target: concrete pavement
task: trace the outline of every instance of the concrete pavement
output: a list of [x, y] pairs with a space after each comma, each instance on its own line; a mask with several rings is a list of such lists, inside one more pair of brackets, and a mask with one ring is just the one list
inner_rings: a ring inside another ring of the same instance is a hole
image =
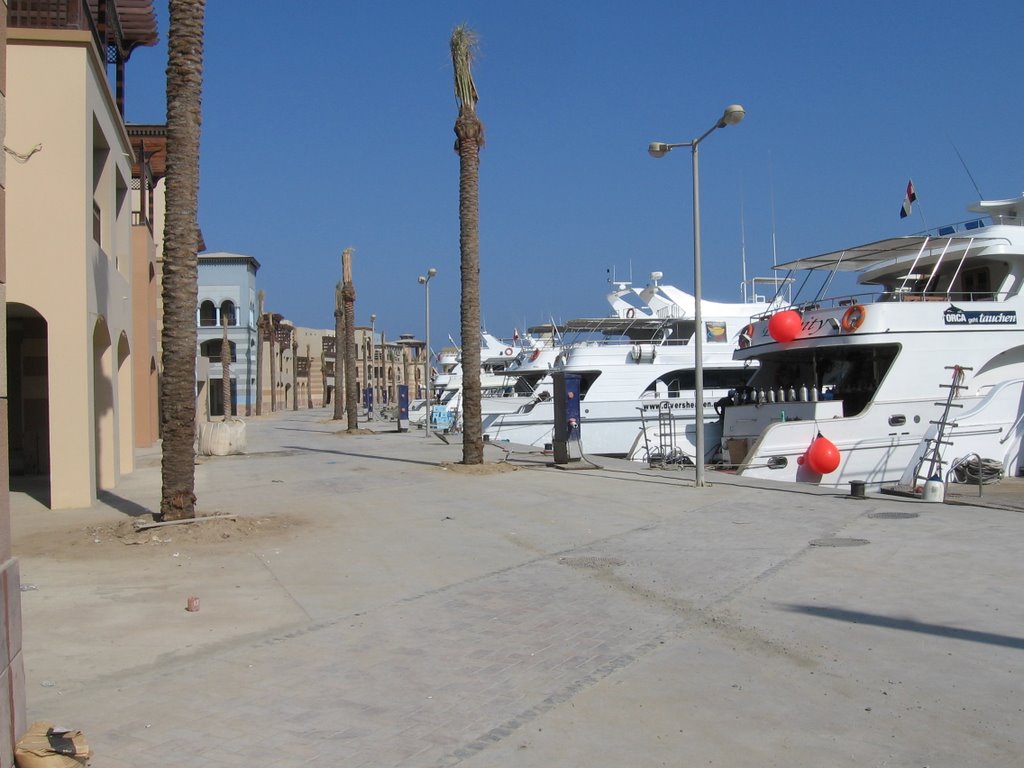
[[[152, 452], [103, 504], [73, 512], [49, 512], [25, 493], [12, 493], [14, 549], [21, 562], [28, 716], [83, 729], [95, 751], [92, 766], [516, 766], [639, 765], [816, 766], [1003, 766], [1024, 764], [1022, 665], [1024, 658], [1024, 517], [1017, 511], [874, 496], [860, 501], [821, 489], [755, 483], [710, 471], [710, 488], [692, 489], [692, 473], [601, 459], [602, 470], [564, 472], [548, 467], [542, 455], [512, 452], [509, 471], [471, 474], [444, 465], [461, 459], [461, 449], [415, 432], [346, 436], [320, 410], [279, 413], [249, 422], [246, 456], [205, 459], [196, 469], [200, 512], [235, 512], [261, 531], [220, 540], [190, 540], [165, 528], [151, 544], [125, 545], [107, 535], [112, 525], [159, 503], [159, 466]], [[202, 599], [198, 613], [184, 611], [189, 595]]]

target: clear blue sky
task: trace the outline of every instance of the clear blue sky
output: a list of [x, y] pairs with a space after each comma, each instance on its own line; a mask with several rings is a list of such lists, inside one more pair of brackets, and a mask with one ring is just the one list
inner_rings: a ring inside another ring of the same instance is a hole
[[[357, 321], [368, 325], [371, 312], [388, 336], [423, 332], [423, 290], [415, 279], [431, 265], [439, 270], [430, 288], [434, 348], [459, 333], [458, 164], [452, 127], [456, 114], [448, 42], [452, 28], [463, 21], [479, 33], [482, 49], [474, 70], [487, 134], [480, 167], [481, 297], [485, 329], [509, 337], [514, 327], [606, 313], [607, 269], [642, 284], [651, 269], [665, 272], [665, 282], [693, 290], [690, 156], [685, 148], [656, 161], [645, 152], [650, 140], [687, 141], [699, 136], [735, 101], [748, 110], [744, 122], [709, 136], [700, 149], [704, 296], [731, 302], [740, 298], [741, 240], [745, 234], [748, 276], [770, 273], [773, 225], [779, 262], [965, 219], [964, 206], [978, 198], [954, 145], [987, 199], [1013, 197], [1024, 191], [1020, 49], [1024, 4], [1016, 0], [983, 2], [730, 3], [521, 0], [514, 2], [366, 2], [208, 2], [201, 163], [200, 222], [208, 250], [250, 254], [263, 264], [257, 278], [269, 308], [303, 327], [333, 327], [333, 299], [343, 247], [353, 246]], [[127, 118], [134, 122], [163, 122], [166, 48], [137, 49], [128, 65]], [[897, 216], [910, 177], [920, 198], [911, 218]], [[157, 0], [161, 41], [167, 36], [166, 2]]]

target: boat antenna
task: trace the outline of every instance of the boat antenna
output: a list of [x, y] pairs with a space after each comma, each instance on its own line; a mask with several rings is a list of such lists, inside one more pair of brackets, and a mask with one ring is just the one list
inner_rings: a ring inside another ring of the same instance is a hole
[[985, 199], [968, 167], [963, 157], [958, 149], [950, 138], [950, 143], [958, 157], [964, 169], [977, 193], [979, 200], [983, 200]]
[[776, 239], [775, 201], [774, 194], [773, 169], [771, 154], [770, 151], [768, 156], [769, 166], [770, 198], [771, 234], [772, 264], [773, 272], [777, 266]]
[[747, 302], [747, 280], [746, 261], [745, 238], [744, 201], [742, 175], [740, 181], [740, 214], [741, 236], [741, 253], [742, 275], [741, 291], [743, 304]]

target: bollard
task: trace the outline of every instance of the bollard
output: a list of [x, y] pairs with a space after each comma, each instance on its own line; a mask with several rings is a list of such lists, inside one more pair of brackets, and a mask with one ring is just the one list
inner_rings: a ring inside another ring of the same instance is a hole
[[861, 499], [865, 498], [865, 481], [854, 480], [849, 482], [850, 486], [850, 495], [852, 498]]

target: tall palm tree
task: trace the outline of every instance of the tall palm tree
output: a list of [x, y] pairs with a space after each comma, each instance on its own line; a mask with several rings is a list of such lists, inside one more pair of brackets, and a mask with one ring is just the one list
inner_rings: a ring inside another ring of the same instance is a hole
[[357, 376], [355, 329], [355, 306], [356, 292], [352, 276], [351, 258], [354, 248], [346, 248], [342, 253], [343, 267], [342, 296], [344, 320], [344, 353], [345, 395], [347, 419], [347, 430], [353, 431], [358, 429], [358, 408], [359, 398]]
[[165, 215], [162, 290], [163, 305], [162, 354], [163, 373], [161, 395], [162, 427], [162, 482], [159, 518], [173, 520], [195, 518], [195, 384], [197, 335], [196, 322], [198, 283], [197, 253], [200, 239], [197, 220], [205, 0], [169, 0], [168, 61], [166, 75], [166, 111], [167, 123]]
[[298, 408], [297, 372], [297, 357], [298, 343], [296, 339], [295, 330], [293, 328], [291, 346], [292, 354], [292, 410], [297, 412]]
[[306, 383], [307, 405], [307, 409], [312, 409], [313, 407], [311, 384], [312, 371], [311, 358], [311, 352], [310, 345], [307, 343], [305, 356], [306, 362]]
[[344, 377], [345, 323], [342, 283], [338, 282], [335, 289], [335, 352], [333, 420], [341, 420], [344, 413], [345, 394], [347, 385]]
[[454, 28], [450, 41], [458, 115], [454, 125], [456, 137], [455, 147], [460, 160], [459, 210], [460, 230], [461, 314], [462, 366], [463, 376], [463, 464], [483, 464], [483, 442], [481, 408], [480, 353], [480, 270], [479, 247], [479, 153], [484, 144], [484, 125], [475, 112], [478, 94], [472, 74], [471, 66], [478, 49], [478, 36], [464, 24]]
[[230, 344], [228, 337], [228, 323], [229, 317], [226, 315], [222, 315], [222, 342], [220, 352], [220, 362], [222, 371], [221, 386], [221, 397], [223, 405], [223, 420], [228, 420], [232, 414], [232, 405], [230, 381], [230, 365], [231, 361]]
[[255, 414], [258, 416], [262, 414], [263, 390], [263, 347], [265, 332], [265, 317], [264, 310], [265, 292], [261, 289], [257, 293], [258, 301], [257, 338], [256, 373], [256, 399]]

